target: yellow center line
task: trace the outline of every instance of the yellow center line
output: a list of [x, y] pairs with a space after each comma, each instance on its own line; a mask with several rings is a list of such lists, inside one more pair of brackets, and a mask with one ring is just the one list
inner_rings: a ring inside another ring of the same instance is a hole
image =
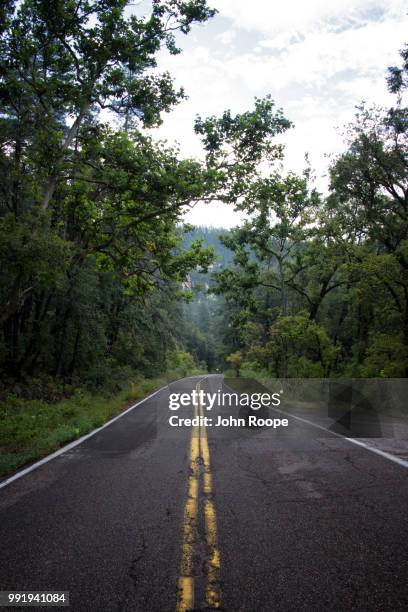
[[[206, 541], [209, 553], [206, 566], [207, 572], [206, 591], [206, 605], [214, 610], [221, 607], [220, 580], [220, 555], [217, 540], [217, 525], [215, 508], [212, 498], [212, 479], [209, 450], [206, 427], [193, 426], [190, 448], [188, 494], [184, 511], [183, 538], [181, 558], [180, 575], [178, 583], [178, 598], [176, 612], [187, 612], [194, 609], [194, 549], [197, 543], [198, 510], [199, 474], [199, 461], [201, 456], [203, 469], [204, 516]], [[204, 417], [203, 408], [200, 401], [194, 411], [194, 417]], [[200, 383], [196, 383], [196, 389], [198, 395], [200, 390]]]
[[[193, 426], [190, 447], [188, 493], [184, 511], [183, 534], [183, 540], [181, 558], [180, 575], [178, 583], [178, 591], [177, 612], [186, 612], [194, 608], [194, 564], [193, 559], [197, 528], [198, 502], [198, 479], [199, 475], [198, 471], [199, 455], [199, 430], [198, 426]], [[197, 406], [194, 413], [194, 417], [198, 415]]]
[[[204, 509], [206, 540], [209, 550], [209, 557], [207, 561], [207, 571], [206, 600], [207, 606], [214, 609], [220, 608], [221, 604], [220, 581], [220, 554], [218, 546], [217, 529], [217, 523], [215, 507], [212, 498], [212, 479], [209, 448], [207, 434], [205, 424], [200, 428], [200, 440], [201, 452], [204, 468]], [[200, 402], [200, 416], [203, 416], [203, 409]]]

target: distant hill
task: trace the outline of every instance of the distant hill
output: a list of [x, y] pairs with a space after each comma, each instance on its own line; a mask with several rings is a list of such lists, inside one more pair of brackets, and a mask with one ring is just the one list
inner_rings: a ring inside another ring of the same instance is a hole
[[228, 266], [232, 263], [233, 253], [220, 242], [220, 236], [230, 233], [228, 229], [208, 227], [204, 226], [197, 226], [192, 231], [185, 234], [184, 245], [186, 247], [193, 241], [202, 239], [204, 247], [213, 247], [216, 255], [216, 260], [210, 269], [208, 274], [203, 274], [193, 271], [189, 274], [193, 284], [210, 282], [210, 273], [215, 270]]

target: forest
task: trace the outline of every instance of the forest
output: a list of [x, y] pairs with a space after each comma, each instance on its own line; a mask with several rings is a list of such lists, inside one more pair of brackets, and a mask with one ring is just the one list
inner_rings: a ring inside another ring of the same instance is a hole
[[[272, 97], [256, 98], [251, 109], [236, 115], [227, 109], [219, 116], [197, 117], [192, 128], [202, 141], [202, 159], [182, 158], [177, 147], [153, 138], [150, 133], [186, 94], [175, 86], [170, 74], [156, 71], [158, 54], [163, 47], [176, 56], [178, 36], [215, 15], [205, 0], [153, 0], [148, 16], [128, 11], [129, 0], [24, 0], [18, 3], [8, 0], [0, 7], [0, 268], [0, 397], [57, 400], [72, 395], [77, 389], [119, 391], [126, 381], [199, 371], [230, 370], [284, 377], [407, 377], [408, 365], [408, 108], [403, 103], [408, 84], [408, 46], [384, 76], [384, 87], [394, 94], [395, 104], [388, 109], [360, 105], [354, 123], [347, 127], [347, 147], [331, 164], [329, 193], [321, 195], [314, 185], [314, 171], [306, 164], [302, 175], [282, 171], [284, 149], [278, 138], [293, 126]], [[197, 202], [223, 203], [244, 214], [246, 220], [231, 231], [191, 227], [183, 217]]]

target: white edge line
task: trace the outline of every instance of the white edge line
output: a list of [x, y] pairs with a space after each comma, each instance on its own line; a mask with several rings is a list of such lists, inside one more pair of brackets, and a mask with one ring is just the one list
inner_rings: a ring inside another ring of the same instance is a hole
[[[327, 428], [300, 417], [274, 407], [269, 407], [273, 410], [290, 418], [293, 418], [326, 432], [363, 448], [408, 469], [408, 461], [397, 456], [377, 448], [371, 446], [357, 439], [344, 436]], [[234, 390], [226, 384], [222, 383], [227, 387], [233, 391]]]
[[294, 415], [282, 410], [275, 408], [271, 407], [271, 409], [290, 418], [293, 418], [308, 424], [331, 434], [361, 447], [393, 462], [403, 467], [408, 468], [408, 461], [390, 453], [381, 450], [371, 446], [357, 439], [344, 436], [338, 433], [321, 426], [301, 417]]
[[[170, 382], [131, 406], [127, 409], [111, 419], [98, 428], [64, 446], [56, 451], [48, 455], [42, 459], [19, 471], [12, 476], [0, 482], [0, 489], [4, 488], [16, 480], [35, 470], [48, 462], [65, 453], [83, 442], [96, 434], [127, 414], [135, 408], [153, 397], [173, 383], [178, 381], [170, 381]], [[187, 378], [196, 378], [199, 376], [191, 376], [177, 380], [184, 380]]]

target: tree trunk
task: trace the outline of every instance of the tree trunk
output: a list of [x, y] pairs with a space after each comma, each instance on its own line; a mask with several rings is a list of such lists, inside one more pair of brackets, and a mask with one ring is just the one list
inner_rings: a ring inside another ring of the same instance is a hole
[[31, 337], [24, 354], [20, 360], [19, 365], [19, 371], [22, 372], [26, 370], [32, 370], [33, 366], [41, 352], [40, 340], [39, 337], [41, 329], [41, 325], [46, 315], [48, 307], [52, 298], [52, 294], [47, 295], [45, 291], [43, 291], [38, 298], [35, 307], [35, 314], [31, 333]]
[[69, 130], [68, 134], [62, 146], [62, 151], [61, 158], [57, 161], [55, 170], [50, 176], [46, 185], [43, 198], [42, 204], [41, 206], [43, 210], [47, 209], [53, 196], [60, 174], [59, 164], [63, 161], [63, 157], [66, 151], [68, 150], [77, 134], [80, 126], [86, 114], [90, 107], [90, 100], [83, 104], [77, 117]]

